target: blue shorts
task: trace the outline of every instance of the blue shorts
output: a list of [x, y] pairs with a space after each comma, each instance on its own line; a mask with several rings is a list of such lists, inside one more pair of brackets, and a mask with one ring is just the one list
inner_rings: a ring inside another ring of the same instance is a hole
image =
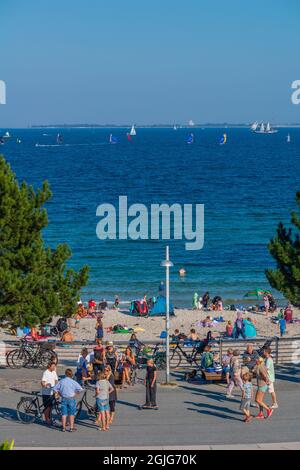
[[96, 404], [98, 413], [99, 412], [110, 411], [109, 402], [108, 400], [102, 400], [98, 398], [96, 398]]
[[61, 412], [62, 416], [75, 416], [76, 414], [76, 402], [75, 398], [62, 398], [61, 405]]
[[228, 365], [229, 366], [224, 366], [223, 369], [223, 373], [224, 373], [227, 374], [225, 373], [230, 373], [230, 366]]

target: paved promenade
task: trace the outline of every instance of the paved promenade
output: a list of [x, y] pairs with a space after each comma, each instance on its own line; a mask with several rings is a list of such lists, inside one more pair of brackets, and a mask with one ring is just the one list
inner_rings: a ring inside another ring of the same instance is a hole
[[[77, 424], [77, 432], [63, 434], [57, 429], [50, 429], [39, 423], [25, 425], [17, 421], [15, 408], [20, 396], [30, 389], [37, 390], [41, 372], [28, 370], [13, 371], [4, 369], [0, 369], [0, 440], [14, 438], [17, 448], [31, 447], [40, 448], [50, 447], [57, 448], [85, 448], [89, 447], [110, 449], [139, 447], [164, 449], [195, 448], [206, 449], [230, 447], [255, 449], [260, 448], [299, 448], [300, 436], [300, 409], [299, 405], [300, 367], [294, 366], [290, 368], [286, 366], [277, 370], [277, 385], [278, 399], [280, 407], [269, 420], [257, 421], [247, 425], [242, 422], [242, 416], [239, 410], [239, 396], [231, 400], [226, 400], [224, 385], [190, 384], [181, 381], [178, 373], [178, 387], [171, 389], [159, 388], [158, 395], [159, 411], [140, 411], [138, 407], [144, 402], [144, 387], [140, 384], [120, 392], [116, 420], [109, 432], [98, 432], [90, 419], [86, 416]], [[16, 388], [24, 392], [14, 391]]]

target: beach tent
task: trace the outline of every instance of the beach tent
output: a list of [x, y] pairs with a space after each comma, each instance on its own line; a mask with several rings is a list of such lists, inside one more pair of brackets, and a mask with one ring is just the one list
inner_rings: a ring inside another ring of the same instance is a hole
[[[151, 311], [149, 313], [150, 316], [162, 316], [166, 314], [166, 297], [162, 295], [159, 295], [157, 298], [156, 302], [153, 307]], [[174, 309], [172, 303], [170, 303], [170, 314], [173, 315], [174, 315]]]
[[[243, 319], [244, 326], [244, 330], [246, 338], [253, 338], [257, 336], [257, 332], [255, 327], [253, 323], [248, 321], [247, 319]], [[236, 326], [234, 326], [232, 334], [232, 337], [235, 338]]]
[[256, 328], [255, 328], [254, 324], [246, 319], [244, 319], [245, 329], [245, 334], [247, 338], [253, 338], [257, 336]]

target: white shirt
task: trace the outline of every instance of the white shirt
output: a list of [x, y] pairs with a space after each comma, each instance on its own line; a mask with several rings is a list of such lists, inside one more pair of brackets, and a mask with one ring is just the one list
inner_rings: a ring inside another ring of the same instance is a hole
[[53, 393], [52, 388], [50, 387], [54, 387], [57, 381], [58, 381], [58, 377], [56, 371], [52, 371], [52, 372], [47, 369], [43, 374], [42, 378], [42, 382], [44, 382], [46, 383], [46, 387], [43, 387], [42, 390], [42, 394], [45, 395], [52, 395]]

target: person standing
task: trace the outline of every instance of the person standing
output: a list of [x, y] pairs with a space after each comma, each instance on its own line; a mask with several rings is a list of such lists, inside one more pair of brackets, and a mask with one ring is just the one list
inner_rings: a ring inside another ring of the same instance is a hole
[[97, 422], [102, 424], [102, 428], [100, 427], [97, 429], [104, 431], [109, 430], [110, 414], [109, 400], [109, 396], [114, 390], [112, 386], [108, 380], [107, 381], [107, 376], [105, 372], [100, 371], [98, 374], [98, 379], [96, 383], [96, 401], [98, 416]]
[[271, 408], [273, 409], [277, 409], [278, 407], [277, 399], [274, 387], [275, 379], [275, 374], [274, 363], [273, 359], [271, 355], [271, 348], [267, 347], [269, 348], [265, 348], [263, 352], [265, 360], [265, 364], [267, 369], [269, 379], [268, 390], [272, 397], [272, 404]]
[[263, 299], [264, 301], [264, 307], [266, 314], [267, 315], [268, 315], [270, 307], [270, 305], [269, 296], [267, 295], [265, 295]]
[[75, 431], [74, 425], [76, 410], [76, 395], [83, 391], [82, 387], [72, 378], [73, 374], [72, 370], [68, 368], [65, 372], [65, 377], [56, 384], [53, 390], [58, 393], [61, 397], [62, 428], [62, 432], [66, 432], [67, 417], [69, 417], [70, 432]]
[[157, 381], [157, 370], [155, 365], [153, 359], [149, 359], [147, 362], [147, 366], [146, 375], [144, 383], [146, 387], [146, 402], [142, 407], [142, 408], [147, 409], [158, 409], [156, 401]]
[[51, 412], [53, 404], [53, 390], [54, 386], [58, 383], [58, 377], [56, 371], [56, 362], [50, 362], [46, 370], [44, 371], [41, 382], [42, 388], [42, 398], [44, 409], [44, 413], [45, 421], [47, 425], [52, 425], [51, 416]]
[[109, 424], [112, 424], [115, 416], [115, 409], [117, 398], [117, 391], [116, 389], [114, 375], [110, 366], [110, 365], [107, 364], [105, 368], [106, 379], [108, 380], [110, 384], [113, 388], [113, 390], [109, 395], [109, 401], [110, 415]]
[[250, 375], [251, 374], [247, 373], [242, 376], [243, 386], [242, 399], [241, 401], [240, 410], [244, 413], [245, 417], [244, 421], [245, 423], [249, 423], [252, 419], [251, 412], [250, 413], [251, 402], [253, 398], [253, 389], [251, 381]]
[[104, 334], [103, 330], [103, 326], [102, 317], [103, 316], [99, 315], [98, 314], [95, 328], [96, 332], [96, 342], [98, 342], [100, 340], [102, 343]]

